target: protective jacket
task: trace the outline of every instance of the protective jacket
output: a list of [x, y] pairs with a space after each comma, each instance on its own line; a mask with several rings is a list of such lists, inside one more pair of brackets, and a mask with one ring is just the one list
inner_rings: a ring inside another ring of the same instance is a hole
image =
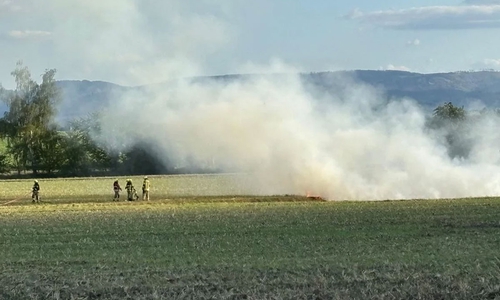
[[143, 183], [142, 190], [145, 191], [149, 191], [150, 189], [150, 183], [148, 179], [145, 179]]

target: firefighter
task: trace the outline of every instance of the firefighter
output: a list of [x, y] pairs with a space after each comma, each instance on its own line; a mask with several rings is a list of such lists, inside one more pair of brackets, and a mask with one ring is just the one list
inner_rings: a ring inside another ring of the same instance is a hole
[[127, 179], [126, 187], [125, 187], [127, 191], [127, 198], [130, 202], [132, 199], [132, 197], [133, 187], [131, 179]]
[[127, 179], [126, 189], [128, 198], [127, 196], [128, 201], [134, 201], [134, 197], [136, 201], [137, 199], [138, 201], [139, 195], [138, 197], [137, 192], [135, 188], [136, 187], [134, 187], [131, 179]]
[[38, 180], [34, 180], [34, 184], [32, 188], [32, 202], [34, 203], [36, 202], [34, 201], [39, 202], [39, 196], [40, 186], [38, 182]]
[[120, 195], [119, 193], [122, 189], [120, 185], [119, 184], [118, 179], [116, 179], [113, 184], [114, 196], [113, 201], [119, 201]]
[[144, 179], [142, 187], [142, 200], [146, 200], [149, 201], [149, 198], [150, 184], [149, 180], [147, 176], [145, 176]]

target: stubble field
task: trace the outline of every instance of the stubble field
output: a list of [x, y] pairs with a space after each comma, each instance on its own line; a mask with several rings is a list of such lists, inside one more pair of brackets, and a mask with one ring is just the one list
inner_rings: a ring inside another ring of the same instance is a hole
[[[82, 179], [41, 181], [44, 202], [33, 205], [28, 197], [0, 207], [0, 299], [6, 299], [500, 299], [500, 221], [500, 201], [496, 198], [370, 202], [351, 201], [341, 202], [312, 201], [300, 196], [247, 196], [234, 177], [206, 176], [150, 178], [154, 188], [150, 202], [112, 202], [111, 179]], [[31, 181], [1, 181], [1, 204], [29, 192]], [[139, 187], [142, 180], [138, 176], [133, 182]]]

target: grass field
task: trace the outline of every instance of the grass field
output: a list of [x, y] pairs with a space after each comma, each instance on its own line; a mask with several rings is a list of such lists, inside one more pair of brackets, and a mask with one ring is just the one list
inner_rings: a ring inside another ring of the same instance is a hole
[[[220, 175], [183, 175], [161, 176], [149, 176], [151, 184], [151, 199], [159, 200], [198, 196], [226, 196], [254, 194], [257, 189], [249, 176], [232, 174], [222, 174]], [[115, 177], [97, 177], [91, 178], [45, 179], [39, 180], [41, 188], [40, 195], [46, 203], [98, 202], [104, 202], [112, 200], [114, 193], [112, 187]], [[22, 180], [0, 180], [0, 203], [15, 199], [30, 200], [33, 180], [20, 179]], [[142, 184], [143, 176], [118, 177], [121, 187], [125, 191], [126, 179], [131, 178], [139, 194]], [[126, 191], [122, 193], [122, 197], [126, 199]], [[21, 203], [31, 203], [27, 201], [17, 201]]]
[[[110, 202], [109, 187], [103, 186], [103, 194], [85, 198], [85, 193], [68, 186], [91, 186], [91, 181], [73, 180], [50, 182], [54, 187], [64, 186], [73, 193], [69, 197], [61, 192], [47, 191], [47, 203], [33, 204], [27, 201], [0, 206], [0, 299], [500, 299], [500, 198], [370, 202], [331, 202], [313, 201], [297, 196], [252, 197], [239, 195], [231, 196], [231, 187], [224, 196], [191, 197], [198, 189], [213, 190], [213, 178], [187, 177], [196, 189], [180, 183], [182, 177], [176, 177], [176, 187], [167, 179], [162, 179], [166, 192], [149, 202]], [[20, 195], [7, 187], [30, 187], [30, 181], [22, 182], [0, 182], [3, 201]], [[49, 182], [43, 182], [42, 189], [49, 186]]]

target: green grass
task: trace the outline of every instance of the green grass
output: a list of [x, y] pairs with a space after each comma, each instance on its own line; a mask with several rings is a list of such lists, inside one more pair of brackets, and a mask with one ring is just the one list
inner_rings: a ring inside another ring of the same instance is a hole
[[101, 201], [66, 197], [62, 201], [55, 193], [51, 201], [40, 204], [15, 203], [0, 207], [0, 299], [500, 299], [500, 220], [500, 198], [370, 202], [333, 202], [311, 201], [298, 196], [253, 197], [249, 196], [191, 197], [187, 194], [170, 198], [155, 199], [149, 202], [111, 202], [103, 195]]
[[[222, 174], [220, 175], [183, 175], [161, 176], [149, 176], [151, 184], [150, 198], [153, 200], [176, 199], [180, 197], [190, 197], [199, 196], [204, 197], [244, 195], [253, 194], [258, 190], [246, 175]], [[106, 202], [112, 199], [114, 194], [112, 186], [115, 177], [97, 177], [93, 178], [39, 179], [41, 188], [40, 195], [45, 203], [69, 203], [77, 201], [94, 202]], [[14, 180], [0, 180], [0, 205], [11, 200], [19, 200], [15, 203], [30, 203], [33, 180], [18, 179]], [[121, 197], [126, 198], [125, 186], [127, 178], [131, 178], [139, 194], [142, 184], [143, 176], [133, 176], [131, 177], [118, 177], [123, 190]]]

